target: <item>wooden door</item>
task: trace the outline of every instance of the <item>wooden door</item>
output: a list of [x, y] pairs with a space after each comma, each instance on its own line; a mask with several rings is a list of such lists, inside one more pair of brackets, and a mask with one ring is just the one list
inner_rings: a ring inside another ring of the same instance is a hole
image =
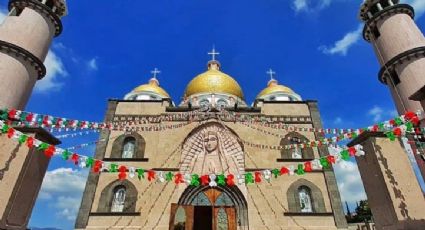
[[192, 230], [193, 228], [194, 214], [194, 206], [188, 205], [180, 205], [173, 203], [171, 205], [170, 219], [169, 222], [169, 230]]
[[215, 230], [219, 230], [223, 229], [228, 230], [236, 230], [237, 228], [236, 214], [236, 210], [235, 207], [227, 206], [214, 206], [213, 209], [213, 229]]

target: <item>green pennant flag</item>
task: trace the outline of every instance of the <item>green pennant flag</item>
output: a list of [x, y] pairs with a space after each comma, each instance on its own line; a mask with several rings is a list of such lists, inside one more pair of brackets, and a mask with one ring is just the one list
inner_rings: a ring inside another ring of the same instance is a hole
[[94, 164], [94, 159], [92, 157], [88, 157], [86, 160], [86, 167], [88, 168], [92, 168]]
[[140, 169], [136, 169], [136, 171], [138, 175], [138, 179], [141, 180], [143, 178], [144, 179], [145, 178], [144, 175], [145, 172], [144, 169], [138, 168]]
[[340, 154], [341, 154], [341, 158], [346, 161], [347, 161], [351, 158], [350, 157], [348, 150], [344, 149]]
[[298, 164], [296, 172], [297, 175], [304, 175], [305, 174], [304, 165], [302, 164]]
[[245, 174], [245, 182], [246, 184], [253, 183], [254, 183], [254, 179], [252, 173], [249, 172]]
[[329, 163], [326, 157], [322, 157], [321, 159], [320, 157], [320, 163], [323, 168], [327, 169], [331, 168], [329, 166]]
[[5, 124], [4, 124], [1, 131], [3, 132], [1, 133], [7, 133], [9, 128], [9, 126]]
[[38, 146], [38, 150], [46, 150], [49, 146], [49, 144], [42, 142], [44, 143], [42, 143]]
[[271, 171], [275, 178], [277, 178], [279, 175], [280, 171], [278, 169], [274, 169]]
[[7, 120], [8, 118], [8, 110], [6, 109], [2, 110], [0, 110], [0, 120]]
[[64, 160], [68, 160], [71, 155], [72, 155], [71, 152], [67, 151], [69, 150], [64, 150], [62, 153], [62, 157]]
[[221, 175], [217, 175], [217, 184], [223, 186], [226, 184], [225, 179], [225, 178], [224, 174], [219, 174]]
[[166, 181], [168, 181], [169, 182], [173, 180], [173, 176], [175, 176], [170, 172], [169, 171], [166, 175]]
[[110, 167], [109, 172], [117, 172], [118, 171], [117, 167], [118, 169], [118, 165], [116, 164], [110, 164]]
[[393, 131], [390, 131], [385, 133], [388, 138], [392, 141], [395, 141], [396, 137]]
[[24, 134], [20, 136], [18, 140], [19, 143], [21, 144], [25, 143], [28, 138], [28, 136]]
[[396, 117], [398, 118], [395, 118], [395, 125], [396, 123], [398, 127], [399, 126], [403, 123], [400, 117]]
[[200, 185], [199, 176], [198, 174], [194, 174], [191, 176], [191, 180], [190, 185], [194, 186], [198, 186]]

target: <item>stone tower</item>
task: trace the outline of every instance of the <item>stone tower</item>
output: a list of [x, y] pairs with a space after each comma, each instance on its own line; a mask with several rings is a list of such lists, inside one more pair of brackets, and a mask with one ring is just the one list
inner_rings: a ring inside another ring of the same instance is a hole
[[404, 4], [399, 4], [399, 0], [366, 0], [363, 4], [360, 11], [360, 17], [365, 23], [363, 34], [364, 39], [372, 44], [373, 48], [382, 67], [381, 68], [378, 75], [380, 81], [388, 86], [390, 90], [399, 114], [403, 114], [407, 111], [416, 111], [423, 108], [418, 100], [425, 84], [425, 60], [424, 56], [425, 46], [425, 39], [422, 33], [418, 28], [414, 21], [414, 10], [410, 5]]
[[[389, 87], [394, 101], [399, 114], [403, 114], [407, 111], [413, 111], [422, 110], [425, 103], [425, 39], [422, 33], [414, 22], [414, 10], [410, 5], [404, 4], [399, 4], [399, 0], [366, 0], [361, 7], [360, 13], [360, 17], [365, 23], [363, 34], [364, 39], [372, 44], [373, 48], [382, 67], [379, 72], [378, 77], [381, 82]], [[419, 154], [414, 154], [423, 177], [425, 178], [425, 162]], [[421, 126], [425, 125], [423, 120]]]
[[46, 69], [43, 63], [45, 59], [52, 41], [52, 38], [59, 35], [62, 31], [61, 17], [67, 13], [65, 0], [9, 0], [9, 14], [0, 26], [0, 75], [2, 84], [0, 86], [0, 107], [16, 108], [20, 109], [24, 108], [30, 96], [36, 81], [42, 79], [46, 73]]
[[[7, 108], [24, 109], [29, 98], [36, 81], [43, 78], [47, 72], [43, 63], [45, 59], [53, 38], [61, 33], [62, 29], [61, 19], [66, 13], [66, 5], [65, 0], [9, 0], [9, 13], [0, 27], [0, 109]], [[0, 189], [1, 193], [0, 200], [0, 229], [26, 229], [36, 199], [49, 163], [49, 159], [37, 149], [33, 148], [29, 149], [25, 146], [9, 140], [5, 135], [0, 135]], [[29, 135], [51, 144], [59, 144], [60, 142], [50, 134], [41, 128], [19, 128], [19, 130]]]

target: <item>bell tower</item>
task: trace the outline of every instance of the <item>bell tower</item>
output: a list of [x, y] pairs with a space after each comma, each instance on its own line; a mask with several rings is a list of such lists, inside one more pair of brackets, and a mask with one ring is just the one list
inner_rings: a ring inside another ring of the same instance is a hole
[[378, 76], [379, 81], [387, 86], [390, 90], [397, 109], [399, 114], [403, 114], [407, 111], [416, 111], [422, 109], [421, 103], [416, 100], [417, 95], [425, 84], [425, 39], [422, 33], [414, 22], [414, 10], [409, 4], [399, 4], [399, 0], [366, 0], [361, 7], [360, 14], [360, 19], [366, 23], [363, 30], [363, 38], [367, 41], [371, 43], [381, 66]]
[[[9, 13], [0, 27], [0, 109], [9, 108], [24, 109], [30, 96], [36, 81], [42, 79], [46, 73], [46, 69], [43, 63], [46, 57], [53, 38], [61, 33], [62, 29], [61, 17], [67, 14], [65, 0], [9, 0]], [[29, 149], [25, 146], [10, 140], [4, 134], [0, 134], [0, 190], [2, 194], [0, 198], [0, 229], [27, 229], [28, 222], [50, 160], [39, 150], [34, 147]], [[58, 140], [42, 128], [18, 128], [21, 132], [50, 144], [61, 144]]]
[[36, 81], [42, 79], [46, 73], [46, 69], [43, 63], [45, 59], [53, 38], [61, 34], [62, 28], [61, 17], [65, 16], [67, 12], [66, 4], [65, 0], [9, 0], [9, 13], [0, 27], [0, 72], [2, 84], [0, 86], [0, 108], [12, 108], [23, 109], [29, 98]]
[[[361, 7], [360, 14], [361, 20], [365, 22], [363, 33], [363, 38], [373, 46], [375, 53], [381, 66], [378, 76], [379, 81], [389, 87], [391, 93], [398, 112], [401, 115], [408, 111], [414, 112], [424, 109], [425, 103], [425, 38], [417, 26], [414, 21], [414, 10], [409, 4], [400, 4], [398, 0], [365, 0]], [[420, 154], [414, 154], [419, 168], [423, 177], [425, 178], [425, 161], [421, 158]], [[425, 121], [421, 120], [421, 126], [425, 126]]]

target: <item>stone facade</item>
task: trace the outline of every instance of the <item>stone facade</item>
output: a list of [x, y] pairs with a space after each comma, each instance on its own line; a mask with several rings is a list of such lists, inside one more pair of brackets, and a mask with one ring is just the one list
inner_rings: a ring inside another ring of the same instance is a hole
[[[86, 186], [76, 224], [76, 229], [173, 229], [174, 224], [185, 214], [186, 229], [190, 229], [197, 224], [196, 202], [218, 202], [224, 199], [227, 204], [222, 210], [214, 209], [212, 213], [216, 217], [226, 212], [230, 229], [342, 229], [347, 228], [333, 170], [319, 170], [302, 176], [284, 176], [257, 184], [239, 185], [232, 187], [192, 187], [182, 184], [177, 186], [172, 182], [149, 182], [145, 179], [132, 178], [120, 183], [116, 173], [90, 173]], [[314, 148], [302, 159], [283, 158], [280, 150], [260, 149], [244, 145], [242, 141], [267, 145], [279, 145], [283, 141], [279, 137], [265, 134], [246, 125], [232, 121], [223, 121], [212, 118], [203, 122], [171, 121], [162, 121], [163, 125], [186, 123], [181, 128], [158, 131], [138, 131], [136, 140], [143, 138], [143, 159], [138, 153], [130, 159], [120, 159], [119, 162], [126, 165], [161, 171], [204, 173], [217, 172], [240, 174], [258, 169], [275, 168], [291, 165], [327, 154], [325, 149]], [[285, 119], [291, 124], [302, 127], [322, 127], [316, 101], [297, 102], [263, 102], [252, 108], [239, 108], [238, 113], [249, 115], [264, 115], [275, 118]], [[111, 100], [105, 117], [106, 121], [114, 121], [166, 114], [177, 114], [195, 109], [186, 107], [170, 107], [169, 101], [135, 101]], [[95, 158], [105, 160], [117, 158], [117, 149], [122, 149], [122, 139], [135, 133], [120, 131], [104, 131], [100, 136], [109, 140], [99, 144], [96, 149]], [[121, 186], [126, 189], [126, 196], [121, 212], [112, 212], [113, 193]], [[312, 212], [301, 212], [298, 190], [302, 187], [309, 191], [312, 204]], [[307, 140], [314, 140], [318, 138], [312, 133], [300, 132], [295, 135]], [[286, 135], [290, 133], [261, 127], [267, 131]], [[141, 150], [136, 145], [136, 152]]]

